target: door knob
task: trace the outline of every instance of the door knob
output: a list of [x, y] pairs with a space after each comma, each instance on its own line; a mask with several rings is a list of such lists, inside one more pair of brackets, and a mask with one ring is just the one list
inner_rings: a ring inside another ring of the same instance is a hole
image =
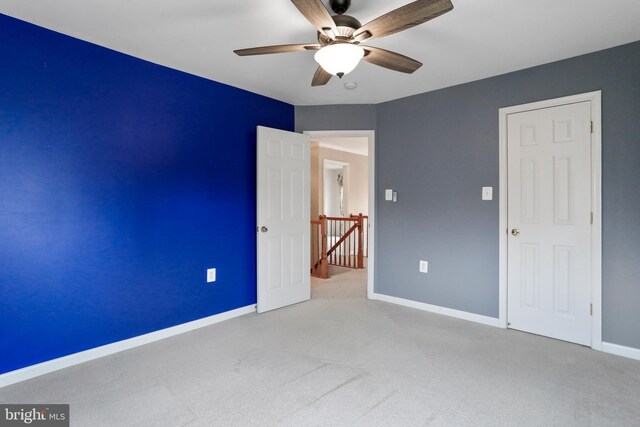
[[266, 226], [262, 226], [261, 229], [261, 230], [263, 233], [268, 231], [268, 228]]
[[520, 230], [515, 228], [511, 230], [511, 234], [514, 236], [519, 236], [520, 234]]

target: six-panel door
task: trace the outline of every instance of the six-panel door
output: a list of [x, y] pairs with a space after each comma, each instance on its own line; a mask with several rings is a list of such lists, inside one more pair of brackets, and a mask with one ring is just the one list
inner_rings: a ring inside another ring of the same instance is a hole
[[512, 114], [508, 116], [508, 264], [508, 321], [512, 328], [586, 345], [591, 343], [590, 305], [591, 301], [591, 171], [591, 114], [590, 101]]
[[310, 138], [305, 135], [262, 127], [258, 127], [257, 150], [257, 210], [258, 262], [257, 311], [263, 312], [310, 299], [310, 245], [309, 241], [310, 227]]

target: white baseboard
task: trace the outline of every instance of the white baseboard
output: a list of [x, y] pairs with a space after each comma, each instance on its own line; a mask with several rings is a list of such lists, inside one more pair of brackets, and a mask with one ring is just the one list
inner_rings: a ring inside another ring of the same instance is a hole
[[495, 327], [501, 327], [499, 319], [458, 310], [442, 307], [420, 302], [375, 293], [372, 299], [380, 300], [381, 301], [400, 305], [420, 310], [452, 317], [482, 324]]
[[602, 342], [602, 351], [608, 353], [637, 360], [640, 360], [640, 349], [636, 348], [619, 345], [605, 342]]
[[75, 365], [123, 351], [208, 326], [257, 311], [254, 304], [208, 317], [127, 339], [55, 359], [6, 373], [0, 375], [0, 388]]

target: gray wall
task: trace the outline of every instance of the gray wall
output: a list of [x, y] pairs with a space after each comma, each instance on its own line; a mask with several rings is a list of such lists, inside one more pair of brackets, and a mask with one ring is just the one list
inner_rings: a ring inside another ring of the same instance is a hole
[[295, 128], [297, 132], [309, 131], [332, 130], [374, 130], [376, 125], [376, 105], [326, 105], [324, 106], [295, 106]]
[[[498, 201], [484, 202], [480, 200], [482, 186], [493, 186], [496, 197], [498, 189], [498, 108], [602, 89], [603, 103], [603, 340], [640, 349], [640, 190], [640, 41], [628, 45], [483, 80], [380, 104], [374, 114], [376, 118], [376, 292], [493, 317], [498, 317]], [[313, 116], [320, 116], [319, 125], [331, 124], [330, 111], [304, 107], [304, 129], [314, 129]], [[384, 202], [384, 188], [395, 188], [398, 192], [398, 204]], [[430, 272], [426, 275], [418, 273], [418, 259], [428, 259]], [[296, 130], [300, 127], [296, 108]]]

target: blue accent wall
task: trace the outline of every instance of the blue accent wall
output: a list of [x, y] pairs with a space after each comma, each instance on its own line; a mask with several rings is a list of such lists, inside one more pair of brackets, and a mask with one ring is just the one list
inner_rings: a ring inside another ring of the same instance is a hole
[[[255, 207], [255, 142], [257, 125], [294, 130], [294, 109], [291, 105], [134, 58], [0, 15], [0, 373], [256, 303]], [[206, 284], [206, 268], [218, 268], [218, 282]]]

